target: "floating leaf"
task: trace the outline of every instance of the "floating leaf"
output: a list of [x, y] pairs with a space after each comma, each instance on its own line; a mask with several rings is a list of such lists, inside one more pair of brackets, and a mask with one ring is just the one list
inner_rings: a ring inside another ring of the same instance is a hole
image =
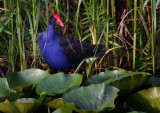
[[37, 85], [36, 92], [39, 94], [44, 91], [46, 91], [46, 94], [51, 96], [55, 96], [59, 94], [61, 94], [68, 90], [70, 88], [74, 86], [79, 85], [83, 82], [82, 81], [83, 76], [79, 74], [72, 74], [56, 73], [58, 74], [53, 74], [53, 75], [48, 77], [44, 79]]
[[112, 82], [116, 77], [116, 73], [115, 73], [112, 71], [108, 71], [106, 72], [102, 72], [96, 75], [94, 75], [86, 80], [85, 84], [87, 85], [94, 84], [104, 83], [108, 84]]
[[0, 102], [0, 111], [4, 112], [5, 113], [30, 113], [37, 109], [42, 103], [45, 96], [46, 95], [41, 95], [38, 100], [34, 98], [22, 98], [15, 101], [10, 101], [6, 99], [4, 102]]
[[151, 77], [150, 78], [147, 83], [146, 85], [149, 86], [160, 86], [160, 77], [153, 76]]
[[56, 99], [55, 99], [45, 103], [47, 106], [48, 107], [53, 109], [57, 109], [63, 106], [64, 104], [63, 99], [62, 98], [58, 98]]
[[118, 88], [119, 90], [120, 88], [120, 93], [125, 94], [127, 94], [133, 91], [138, 89], [139, 88], [149, 79], [151, 74], [143, 72], [137, 72], [125, 71], [119, 70], [115, 70], [113, 71], [103, 72], [97, 75], [95, 75], [90, 78], [86, 81], [86, 85], [93, 84], [103, 83], [103, 82], [110, 85]]
[[129, 97], [129, 102], [135, 106], [137, 108], [143, 111], [145, 111], [151, 113], [159, 113], [160, 111], [160, 106], [159, 108], [160, 104], [160, 87], [151, 87], [153, 88], [146, 89], [138, 92], [134, 94]]
[[18, 72], [12, 72], [7, 75], [7, 80], [10, 87], [12, 89], [16, 88], [17, 89], [32, 85], [34, 86], [39, 83], [42, 79], [50, 75], [50, 74], [46, 72], [39, 69], [30, 69], [26, 70]]
[[21, 99], [17, 99], [19, 100], [15, 101], [15, 104], [20, 111], [22, 113], [31, 113], [33, 110], [35, 106], [35, 104], [37, 100], [33, 98], [23, 98]]
[[[118, 94], [119, 89], [116, 88], [103, 83], [101, 84], [95, 84], [85, 87], [81, 87], [74, 90], [72, 90], [69, 92], [64, 93], [63, 98], [63, 100], [71, 105], [74, 109], [75, 110], [79, 112], [91, 111], [94, 112], [103, 111], [105, 108], [105, 111], [108, 111], [114, 108], [115, 107], [114, 102], [114, 101], [117, 96], [117, 92]], [[81, 108], [79, 109], [78, 110], [75, 106], [74, 108], [73, 102], [77, 107]]]
[[53, 112], [51, 113], [72, 113], [72, 109], [65, 104], [63, 104], [65, 105], [61, 107]]
[[120, 89], [120, 94], [125, 95], [126, 95], [132, 92], [139, 90], [148, 80], [151, 76], [150, 76], [151, 74], [143, 72], [137, 72], [137, 74], [129, 76], [130, 77], [126, 77], [122, 79], [117, 80], [110, 83], [109, 85], [116, 87], [119, 89]]
[[0, 78], [0, 98], [10, 96], [8, 95], [12, 94], [17, 92], [9, 88], [8, 83], [6, 78]]
[[19, 111], [15, 108], [11, 102], [6, 99], [4, 102], [0, 102], [0, 111], [6, 113], [19, 113]]
[[9, 95], [6, 97], [0, 99], [1, 102], [5, 100], [7, 98], [9, 101], [16, 100], [19, 98], [20, 98], [25, 94], [22, 92], [15, 92], [17, 93], [13, 93]]

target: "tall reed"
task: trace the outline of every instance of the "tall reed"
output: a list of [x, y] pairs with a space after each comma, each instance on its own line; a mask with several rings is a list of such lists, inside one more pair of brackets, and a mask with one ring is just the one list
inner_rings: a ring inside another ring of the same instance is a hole
[[137, 23], [136, 21], [137, 17], [137, 0], [134, 0], [134, 35], [133, 48], [133, 70], [135, 70], [135, 65], [136, 61], [135, 63], [136, 59], [136, 38], [137, 32], [136, 34], [137, 28], [136, 30], [137, 25], [136, 27]]
[[153, 71], [153, 75], [155, 75], [155, 47], [156, 33], [156, 0], [151, 0], [151, 15], [152, 19], [151, 17], [152, 25], [152, 59]]
[[[78, 23], [79, 18], [79, 14], [80, 8], [82, 1], [83, 0], [79, 0], [77, 9], [76, 14], [76, 19], [75, 17], [76, 20], [75, 21], [76, 31], [81, 42], [82, 40], [82, 39], [79, 29], [78, 24], [79, 26], [79, 21]], [[82, 45], [81, 44], [81, 46], [82, 46]]]
[[[115, 16], [116, 18], [115, 11], [115, 0], [111, 0], [111, 10], [112, 14], [113, 28], [112, 26], [113, 32], [113, 36], [112, 34], [113, 38], [113, 48], [114, 48], [116, 41], [116, 36], [115, 38], [116, 32], [116, 20]], [[113, 50], [114, 56], [114, 66], [117, 66], [117, 62], [116, 53], [116, 49]]]
[[37, 33], [36, 24], [39, 24], [35, 21], [37, 21], [36, 18], [37, 20], [36, 15], [36, 10], [37, 6], [36, 8], [37, 4], [36, 6], [36, 0], [32, 0], [32, 4], [33, 12], [32, 11], [33, 15], [32, 13], [33, 19], [32, 17], [33, 23], [33, 38], [32, 36], [33, 40], [33, 45], [34, 59], [34, 67], [36, 67], [36, 39], [37, 35], [36, 37]]
[[107, 6], [106, 10], [107, 8], [106, 19], [106, 50], [108, 50], [108, 46], [109, 36], [109, 0], [107, 0]]
[[37, 5], [36, 0], [32, 0], [32, 19], [30, 13], [28, 9], [25, 9], [28, 17], [30, 26], [32, 39], [33, 49], [33, 59], [34, 67], [36, 67], [36, 63], [37, 57], [36, 59], [37, 52], [35, 51], [37, 51], [36, 47], [37, 49], [37, 44], [36, 43], [37, 39], [37, 35], [38, 31], [37, 33], [38, 28], [39, 18], [40, 12], [40, 8], [41, 0], [39, 0], [38, 4]]
[[[142, 53], [143, 49], [143, 44], [144, 34], [144, 30], [142, 22], [140, 20], [140, 50]], [[140, 10], [143, 17], [145, 16], [144, 12], [145, 13], [143, 6], [144, 4], [144, 0], [140, 0], [140, 4], [141, 8]]]
[[9, 3], [10, 4], [9, 9], [9, 13], [11, 20], [10, 18], [10, 22], [9, 26], [8, 26], [11, 33], [12, 34], [8, 36], [10, 37], [9, 40], [10, 40], [9, 43], [10, 43], [9, 46], [9, 54], [8, 52], [9, 56], [9, 60], [11, 68], [11, 71], [14, 72], [15, 68], [14, 58], [15, 60], [14, 55], [14, 44], [15, 42], [14, 37], [15, 39], [14, 35], [14, 31], [13, 24], [14, 24], [13, 20], [14, 6], [13, 8], [14, 4], [14, 1], [12, 0], [10, 0]]
[[16, 20], [17, 26], [16, 24], [18, 37], [19, 47], [20, 61], [21, 70], [23, 70], [23, 59], [22, 48], [21, 35], [21, 20], [20, 7], [20, 0], [17, 0], [16, 9]]
[[93, 4], [92, 3], [93, 7], [93, 33], [94, 35], [93, 40], [93, 44], [96, 44], [97, 42], [97, 10], [98, 6], [97, 8], [98, 4], [98, 1], [96, 0], [92, 0]]

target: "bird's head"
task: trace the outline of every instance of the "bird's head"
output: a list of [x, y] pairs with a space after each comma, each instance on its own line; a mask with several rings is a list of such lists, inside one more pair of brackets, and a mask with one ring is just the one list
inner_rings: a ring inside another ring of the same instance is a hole
[[64, 25], [61, 19], [59, 14], [54, 14], [50, 17], [50, 21], [52, 21], [56, 23], [56, 24], [61, 26], [64, 27]]

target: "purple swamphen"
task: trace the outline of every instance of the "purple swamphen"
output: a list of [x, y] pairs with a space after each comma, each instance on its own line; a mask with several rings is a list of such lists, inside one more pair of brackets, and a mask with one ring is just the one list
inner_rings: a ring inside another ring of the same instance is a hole
[[[96, 50], [96, 58], [97, 57], [104, 55], [104, 51], [100, 50], [102, 49], [102, 45], [91, 45], [84, 42], [80, 42], [80, 41], [69, 38], [67, 38], [56, 33], [55, 33], [54, 29], [56, 24], [60, 25], [60, 26], [64, 27], [63, 23], [59, 15], [57, 14], [52, 14], [54, 15], [50, 17], [48, 26], [47, 30], [46, 30], [40, 35], [38, 39], [39, 43], [40, 50], [42, 55], [44, 59], [51, 69], [51, 71], [55, 71], [60, 70], [65, 72], [69, 72], [71, 68], [76, 68], [80, 63], [82, 61], [86, 58], [90, 58], [94, 56]], [[96, 49], [97, 47], [97, 52]]]

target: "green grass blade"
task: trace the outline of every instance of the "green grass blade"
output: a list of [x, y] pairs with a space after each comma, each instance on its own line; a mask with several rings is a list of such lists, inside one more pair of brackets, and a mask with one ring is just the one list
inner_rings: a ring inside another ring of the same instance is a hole
[[82, 39], [78, 28], [78, 25], [79, 21], [78, 23], [79, 13], [80, 7], [82, 0], [79, 0], [78, 5], [77, 11], [76, 14], [76, 22], [75, 20], [76, 31], [81, 42]]
[[136, 24], [137, 14], [137, 0], [134, 0], [134, 35], [133, 48], [133, 70], [135, 70], [135, 66], [136, 56], [136, 31], [137, 31], [136, 27], [137, 23]]
[[[115, 0], [111, 0], [111, 8], [112, 14], [113, 24], [113, 28], [112, 26], [113, 30], [113, 34], [112, 36], [114, 37], [113, 42], [113, 49], [114, 47], [114, 43], [116, 43], [116, 36], [115, 38], [114, 34], [116, 34], [116, 24], [115, 11]], [[117, 62], [116, 53], [116, 49], [112, 51], [115, 53], [114, 56], [114, 66], [118, 67], [117, 66]]]
[[[47, 20], [47, 26], [48, 24], [48, 19], [49, 21], [48, 16], [48, 0], [45, 1], [46, 14], [46, 20], [47, 18], [46, 22]], [[52, 4], [52, 3], [51, 2], [51, 4]]]
[[[34, 35], [34, 30], [32, 22], [32, 19], [30, 14], [28, 10], [29, 9], [25, 9], [26, 13], [28, 17], [30, 27], [32, 39], [33, 48], [34, 56], [34, 60], [35, 60], [36, 48], [35, 49], [36, 45], [35, 47], [36, 42], [34, 41], [36, 41]], [[36, 61], [34, 61], [34, 62], [35, 62]]]
[[153, 75], [155, 75], [155, 47], [156, 33], [156, 0], [151, 0], [151, 15], [152, 19], [151, 17], [152, 25], [152, 59], [153, 71]]
[[[25, 35], [25, 30], [26, 18], [25, 19], [23, 24], [22, 33], [22, 46], [23, 44], [22, 48], [24, 54], [25, 53], [25, 43], [24, 39]], [[25, 65], [26, 63], [25, 64], [26, 60], [24, 55], [23, 53], [23, 66], [24, 70], [25, 70], [27, 66]]]
[[19, 45], [20, 59], [21, 70], [23, 70], [23, 59], [22, 48], [22, 44], [21, 40], [22, 42], [21, 37], [21, 21], [20, 8], [20, 2], [21, 1], [17, 0], [17, 4], [16, 13], [16, 20], [17, 26], [16, 24], [17, 29], [18, 39]]
[[97, 19], [97, 15], [98, 17], [97, 13], [98, 1], [97, 0], [93, 0], [93, 36], [95, 37], [92, 37], [93, 43], [94, 44], [98, 43], [97, 42], [97, 21], [96, 23]]
[[38, 29], [39, 22], [40, 10], [41, 0], [39, 0], [37, 8], [36, 19], [36, 32]]
[[[141, 12], [139, 10], [138, 13], [140, 16], [144, 29], [148, 40], [151, 46], [151, 40], [149, 32], [149, 30], [143, 17]], [[150, 46], [150, 48], [151, 48], [151, 47]]]
[[108, 46], [109, 36], [109, 0], [107, 0], [107, 8], [106, 21], [107, 25], [106, 23], [106, 50], [108, 50]]

